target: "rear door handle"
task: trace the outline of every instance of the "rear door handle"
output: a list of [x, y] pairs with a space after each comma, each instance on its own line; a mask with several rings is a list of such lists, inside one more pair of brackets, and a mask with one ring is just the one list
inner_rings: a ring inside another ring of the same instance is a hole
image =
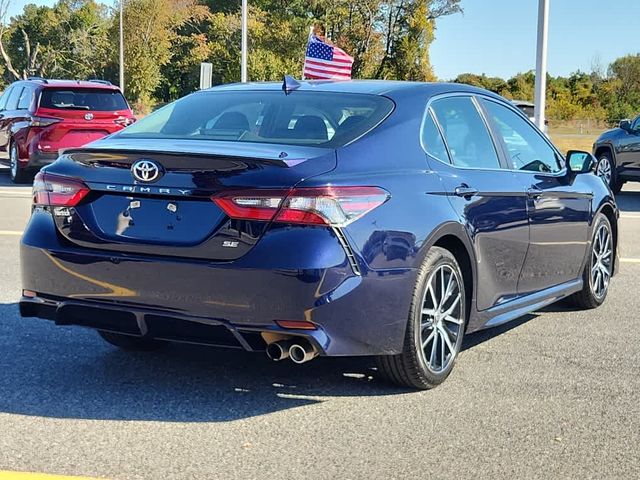
[[465, 184], [456, 187], [454, 192], [456, 196], [460, 197], [469, 198], [474, 196], [478, 194], [479, 193], [478, 189], [469, 186]]

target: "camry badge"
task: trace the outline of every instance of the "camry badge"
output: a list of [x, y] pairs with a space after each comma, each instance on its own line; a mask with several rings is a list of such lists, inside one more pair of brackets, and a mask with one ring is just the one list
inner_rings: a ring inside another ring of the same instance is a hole
[[92, 113], [86, 113], [84, 116], [85, 120], [90, 121], [94, 119], [94, 114]]
[[143, 182], [153, 182], [159, 179], [161, 175], [161, 167], [155, 162], [151, 160], [142, 159], [137, 161], [132, 165], [131, 170], [133, 177], [137, 180]]

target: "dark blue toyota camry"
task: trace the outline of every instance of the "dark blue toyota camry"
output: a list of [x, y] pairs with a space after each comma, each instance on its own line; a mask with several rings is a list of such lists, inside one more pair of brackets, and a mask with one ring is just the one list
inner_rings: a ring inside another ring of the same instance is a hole
[[571, 151], [564, 157], [510, 102], [486, 91], [462, 85], [378, 81], [298, 82], [288, 79], [283, 83], [263, 83], [223, 86], [192, 94], [163, 108], [121, 132], [80, 149], [68, 150], [35, 178], [32, 216], [21, 243], [23, 290], [20, 314], [96, 329], [105, 340], [124, 349], [154, 349], [170, 340], [266, 352], [271, 359], [304, 363], [318, 356], [376, 356], [381, 375], [398, 384], [418, 388], [433, 388], [449, 375], [466, 333], [498, 325], [569, 296], [578, 307], [593, 308], [603, 303], [617, 265], [617, 208], [610, 189], [592, 172], [594, 159], [588, 152]]

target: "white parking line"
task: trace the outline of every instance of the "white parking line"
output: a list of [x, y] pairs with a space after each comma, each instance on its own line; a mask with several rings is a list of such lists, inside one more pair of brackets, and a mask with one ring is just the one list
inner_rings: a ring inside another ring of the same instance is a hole
[[640, 219], [640, 213], [621, 213], [620, 216], [621, 218], [634, 219]]
[[620, 261], [622, 263], [640, 263], [640, 259], [634, 258], [621, 258]]
[[31, 196], [31, 190], [29, 189], [18, 189], [4, 190], [0, 189], [0, 196], [4, 197], [19, 198], [30, 198]]
[[0, 231], [0, 236], [20, 236], [24, 233], [20, 231], [1, 230]]

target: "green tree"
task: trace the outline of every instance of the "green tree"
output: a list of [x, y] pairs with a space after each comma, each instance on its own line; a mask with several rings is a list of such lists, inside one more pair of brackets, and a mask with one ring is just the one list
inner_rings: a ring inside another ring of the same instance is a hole
[[[168, 64], [176, 52], [172, 50], [177, 39], [179, 29], [188, 22], [196, 20], [206, 13], [194, 0], [124, 0], [124, 14], [126, 85], [126, 90], [128, 94], [135, 102], [148, 105], [152, 102], [155, 92], [160, 86], [162, 82], [162, 67]], [[112, 38], [117, 37], [117, 26], [115, 21], [112, 28]]]

